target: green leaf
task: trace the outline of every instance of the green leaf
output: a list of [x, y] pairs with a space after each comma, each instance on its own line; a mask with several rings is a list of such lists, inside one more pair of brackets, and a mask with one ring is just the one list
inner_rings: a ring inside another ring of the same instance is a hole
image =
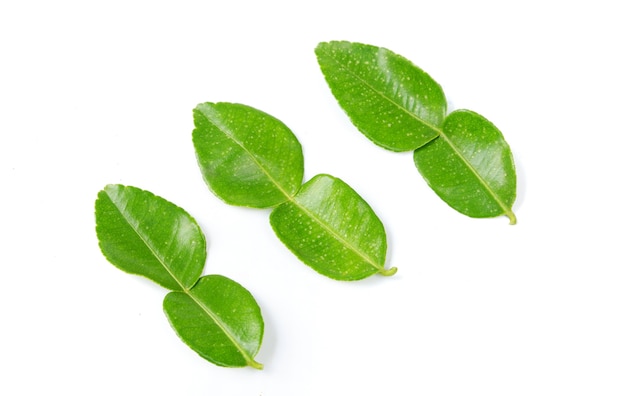
[[171, 290], [185, 290], [193, 286], [201, 275], [206, 259], [206, 243], [203, 233], [193, 218], [181, 208], [149, 192], [133, 187], [118, 185], [107, 185], [98, 195], [95, 206], [96, 220], [96, 231], [102, 253], [115, 266], [126, 272], [146, 277]]
[[149, 192], [133, 187], [118, 185], [108, 185], [98, 195], [96, 202], [96, 230], [102, 252], [109, 261], [119, 268], [127, 272], [144, 276], [172, 290], [164, 300], [164, 310], [172, 326], [183, 341], [204, 358], [220, 366], [237, 367], [248, 365], [261, 370], [262, 365], [253, 359], [260, 347], [263, 335], [264, 325], [259, 306], [249, 292], [236, 282], [219, 275], [200, 277], [206, 258], [206, 244], [204, 235], [194, 219], [186, 212], [172, 203]]
[[247, 365], [259, 369], [264, 366], [253, 359], [261, 346], [264, 330], [264, 324], [260, 309], [253, 297], [247, 290], [237, 283], [225, 277], [217, 275], [209, 275], [201, 278], [189, 292], [170, 292], [165, 298], [163, 303], [164, 311], [176, 333], [187, 345], [205, 359], [219, 366], [234, 367], [242, 367]]
[[293, 133], [282, 123], [269, 115], [245, 105], [224, 103], [213, 104], [206, 103], [197, 107], [194, 113], [196, 128], [193, 134], [193, 140], [201, 169], [211, 189], [228, 203], [243, 204], [258, 207], [277, 205], [271, 215], [271, 223], [280, 239], [303, 261], [321, 273], [335, 279], [350, 280], [362, 279], [377, 272], [386, 275], [392, 275], [397, 269], [385, 270], [386, 237], [383, 225], [366, 202], [344, 182], [327, 175], [318, 175], [302, 187], [303, 160], [301, 147]]
[[479, 115], [466, 110], [454, 112], [446, 117], [446, 101], [441, 87], [424, 72], [404, 58], [384, 48], [342, 41], [319, 43], [316, 52], [321, 69], [332, 92], [357, 128], [377, 144], [394, 151], [415, 149], [414, 160], [420, 172], [434, 191], [453, 208], [471, 217], [493, 217], [504, 214], [509, 217], [511, 224], [517, 223], [511, 208], [516, 196], [516, 174], [510, 149], [498, 129]]
[[341, 41], [333, 41], [319, 44], [315, 50], [321, 70], [333, 94], [353, 123], [360, 131], [376, 144], [393, 151], [409, 151], [420, 147], [437, 137], [446, 113], [446, 99], [440, 86], [427, 74], [408, 60], [384, 48], [364, 44]]
[[270, 216], [270, 222], [278, 237], [298, 258], [318, 272], [333, 279], [344, 280], [358, 280], [376, 273], [391, 275], [396, 272], [396, 268], [384, 269], [387, 244], [385, 231], [382, 223], [368, 204], [350, 187], [340, 179], [327, 175], [317, 175], [305, 184], [292, 201], [287, 202], [275, 208]]
[[498, 129], [482, 116], [467, 110], [460, 110], [452, 113], [445, 119], [441, 137], [414, 152], [414, 161], [419, 171], [433, 190], [449, 205], [460, 212], [472, 217], [493, 217], [504, 214], [509, 217], [511, 224], [516, 224], [516, 219], [511, 208], [515, 200], [516, 192], [516, 174], [511, 150]]
[[193, 141], [197, 158], [203, 176], [213, 193], [229, 204], [261, 208], [274, 206], [287, 200], [296, 193], [302, 182], [304, 169], [301, 145], [291, 131], [279, 120], [263, 112], [245, 105], [228, 103], [202, 103], [194, 109], [194, 122]]

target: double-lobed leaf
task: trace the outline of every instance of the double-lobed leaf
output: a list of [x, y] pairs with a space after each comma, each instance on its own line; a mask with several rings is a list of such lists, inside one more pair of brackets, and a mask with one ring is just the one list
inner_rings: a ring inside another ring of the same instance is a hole
[[342, 41], [334, 41], [319, 44], [315, 51], [322, 72], [333, 95], [358, 129], [378, 145], [394, 151], [414, 150], [414, 160], [418, 169], [432, 189], [450, 206], [460, 212], [471, 217], [493, 217], [506, 214], [513, 225], [516, 221], [512, 208], [516, 194], [516, 177], [512, 153], [500, 131], [484, 117], [467, 110], [456, 111], [446, 116], [446, 99], [440, 86], [422, 70], [403, 57], [384, 48], [365, 44]]
[[[227, 203], [261, 203], [258, 207], [275, 206], [270, 217], [271, 224], [279, 239], [302, 261], [323, 275], [340, 280], [358, 280], [376, 273], [390, 275], [396, 272], [395, 268], [385, 270], [386, 238], [384, 227], [372, 209], [356, 192], [343, 181], [328, 175], [318, 175], [302, 186], [303, 164], [301, 148], [295, 136], [284, 124], [264, 112], [245, 105], [228, 103], [205, 103], [198, 106], [194, 112], [195, 128], [193, 134], [193, 140], [199, 165], [204, 178], [213, 192]], [[239, 163], [246, 163], [247, 172], [241, 173]], [[255, 175], [252, 183], [247, 174]], [[277, 138], [281, 143], [272, 143]], [[231, 199], [235, 194], [238, 200]]]
[[262, 368], [261, 364], [253, 360], [261, 345], [265, 325], [259, 307], [250, 293], [238, 283], [219, 275], [200, 277], [206, 260], [206, 243], [204, 235], [196, 222], [186, 211], [170, 202], [149, 192], [132, 186], [108, 185], [98, 195], [95, 206], [97, 237], [104, 256], [115, 266], [126, 272], [143, 276], [173, 291], [164, 299], [164, 310], [171, 324], [181, 339], [202, 357], [220, 366], [239, 367], [248, 365], [257, 368]]
[[193, 142], [196, 150], [198, 162], [205, 180], [213, 192], [228, 204], [261, 208], [274, 206], [285, 201], [297, 191], [302, 182], [304, 169], [302, 147], [291, 131], [282, 122], [267, 114], [245, 105], [229, 103], [202, 103], [193, 110], [195, 127], [193, 134]]
[[358, 280], [376, 273], [388, 275], [395, 273], [395, 268], [388, 270], [384, 269], [386, 254], [386, 234], [382, 223], [371, 208], [353, 189], [340, 179], [322, 174], [316, 176], [306, 183], [292, 201], [281, 204], [271, 213], [270, 222], [277, 235], [290, 250], [305, 263], [322, 274], [334, 279], [343, 280]]

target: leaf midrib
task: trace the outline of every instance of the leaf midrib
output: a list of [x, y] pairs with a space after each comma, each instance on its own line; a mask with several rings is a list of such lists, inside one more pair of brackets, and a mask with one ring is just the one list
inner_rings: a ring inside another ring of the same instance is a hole
[[255, 361], [247, 352], [237, 341], [234, 336], [224, 322], [208, 307], [200, 300], [193, 295], [192, 290], [186, 291], [185, 292], [209, 317], [220, 329], [245, 359], [247, 364], [255, 368], [263, 368], [262, 364]]
[[385, 270], [384, 265], [380, 265], [373, 259], [361, 251], [349, 241], [339, 234], [331, 227], [324, 222], [321, 218], [317, 217], [314, 212], [309, 211], [306, 207], [302, 205], [293, 197], [289, 197], [289, 202], [290, 202], [318, 224], [333, 237], [350, 250], [356, 254], [373, 267], [380, 273], [385, 273], [394, 269]]
[[479, 182], [503, 211], [505, 215], [509, 218], [511, 224], [515, 224], [516, 220], [515, 216], [511, 209], [506, 205], [478, 172], [476, 169], [469, 161], [461, 152], [458, 148], [442, 130], [440, 132], [440, 136], [450, 147], [457, 156], [461, 159], [464, 164], [472, 173]]
[[[187, 289], [177, 277], [173, 273], [165, 263], [165, 260], [156, 252], [152, 246], [148, 241], [139, 231], [137, 227], [131, 221], [132, 218], [125, 213], [115, 202], [107, 191], [107, 195], [112, 204], [117, 209], [119, 214], [123, 217], [126, 222], [144, 244], [149, 250], [153, 256], [165, 270], [170, 276], [179, 286], [181, 290], [186, 291]], [[127, 200], [125, 204], [128, 204]]]
[[[432, 129], [437, 133], [441, 130], [430, 123], [423, 119], [419, 117], [401, 104], [396, 102], [394, 98], [390, 97], [383, 92], [377, 89], [366, 80], [349, 68], [345, 66], [336, 59], [329, 55], [328, 57], [335, 62], [337, 66], [345, 71], [359, 81], [368, 88], [372, 91], [377, 94], [382, 98], [394, 105], [399, 109], [414, 119], [425, 126]], [[435, 137], [429, 141], [433, 141], [437, 136], [435, 136]]]
[[200, 108], [200, 112], [206, 120], [233, 142], [243, 150], [254, 162], [257, 166], [263, 173], [274, 185], [287, 199], [291, 196], [289, 194], [272, 175], [257, 159], [255, 155], [240, 141], [236, 139], [232, 133], [227, 133], [231, 131], [227, 126], [216, 121], [206, 114]]

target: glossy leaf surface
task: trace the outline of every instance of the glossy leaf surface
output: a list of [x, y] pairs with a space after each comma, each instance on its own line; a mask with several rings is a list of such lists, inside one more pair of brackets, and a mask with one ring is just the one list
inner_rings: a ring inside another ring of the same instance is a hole
[[236, 367], [250, 366], [261, 369], [262, 365], [253, 359], [261, 346], [264, 330], [264, 324], [260, 309], [252, 295], [239, 284], [225, 277], [217, 275], [209, 275], [201, 278], [189, 292], [170, 292], [165, 298], [163, 304], [164, 310], [172, 326], [182, 340], [202, 357], [219, 366]]
[[197, 106], [193, 112], [195, 127], [193, 134], [193, 141], [198, 162], [203, 176], [212, 191], [225, 202], [234, 205], [254, 207], [272, 207], [285, 201], [295, 193], [301, 185], [304, 171], [302, 149], [300, 144], [291, 131], [279, 120], [263, 112], [245, 105], [228, 103], [204, 103]]
[[446, 113], [447, 103], [441, 87], [426, 73], [405, 58], [384, 48], [364, 44], [341, 41], [333, 41], [319, 44], [315, 51], [322, 72], [333, 94], [353, 123], [360, 131], [376, 144], [393, 151], [407, 151], [416, 149], [437, 137]]
[[515, 224], [516, 219], [511, 209], [516, 197], [516, 177], [512, 153], [501, 133], [492, 123], [476, 113], [466, 110], [460, 110], [452, 113], [446, 118], [440, 138], [415, 151], [414, 156], [415, 164], [432, 189], [449, 205], [460, 212], [472, 217], [493, 217], [504, 214], [509, 217], [511, 224]]
[[397, 269], [384, 269], [387, 244], [385, 231], [382, 223], [368, 204], [350, 187], [340, 179], [327, 175], [318, 175], [303, 185], [292, 201], [287, 202], [275, 208], [270, 217], [271, 224], [277, 235], [290, 250], [305, 263], [320, 273], [334, 279], [343, 280], [358, 280], [376, 273], [392, 275]]
[[191, 288], [201, 275], [206, 259], [206, 243], [203, 233], [193, 218], [184, 210], [168, 201], [149, 192], [134, 187], [118, 185], [107, 185], [98, 195], [96, 202], [96, 230], [100, 247], [105, 257], [113, 264], [124, 271], [146, 277], [171, 290], [182, 290]]

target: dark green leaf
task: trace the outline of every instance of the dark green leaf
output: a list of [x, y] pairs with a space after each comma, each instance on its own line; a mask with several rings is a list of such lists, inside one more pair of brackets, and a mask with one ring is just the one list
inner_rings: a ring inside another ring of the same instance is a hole
[[277, 235], [290, 250], [305, 263], [322, 274], [338, 280], [358, 280], [376, 273], [391, 275], [396, 272], [395, 268], [385, 270], [386, 236], [383, 225], [372, 209], [354, 190], [341, 180], [328, 175], [318, 175], [304, 184], [292, 201], [287, 202], [275, 208], [270, 217], [271, 224]]
[[98, 195], [96, 202], [96, 230], [101, 250], [108, 260], [123, 271], [144, 276], [171, 290], [185, 290], [193, 286], [201, 275], [206, 259], [206, 244], [204, 236], [194, 219], [181, 208], [149, 192], [133, 187], [118, 185], [108, 185]]
[[253, 297], [247, 290], [237, 283], [225, 277], [217, 275], [209, 275], [201, 278], [189, 292], [170, 292], [165, 298], [163, 304], [164, 310], [171, 324], [181, 339], [202, 357], [219, 366], [236, 367], [249, 366], [260, 369], [264, 367], [253, 359], [261, 346], [264, 330], [264, 324], [260, 309]]
[[430, 76], [403, 57], [383, 48], [363, 44], [340, 41], [333, 41], [317, 45], [316, 54], [320, 67], [334, 96], [357, 128], [376, 144], [394, 151], [409, 151], [420, 147], [438, 136], [446, 111], [446, 100], [442, 89]]
[[432, 189], [449, 205], [460, 212], [472, 217], [493, 217], [504, 214], [509, 217], [511, 224], [515, 224], [516, 220], [511, 208], [516, 196], [516, 177], [512, 153], [501, 133], [492, 123], [476, 113], [466, 110], [460, 110], [452, 113], [446, 118], [440, 138], [415, 151], [414, 158], [417, 167]]
[[194, 111], [194, 123], [193, 140], [199, 165], [204, 179], [215, 194], [229, 204], [254, 207], [272, 207], [287, 200], [296, 193], [302, 182], [303, 174], [303, 156], [300, 144], [291, 131], [281, 122], [268, 114], [244, 105], [228, 103], [205, 103], [197, 106]]

